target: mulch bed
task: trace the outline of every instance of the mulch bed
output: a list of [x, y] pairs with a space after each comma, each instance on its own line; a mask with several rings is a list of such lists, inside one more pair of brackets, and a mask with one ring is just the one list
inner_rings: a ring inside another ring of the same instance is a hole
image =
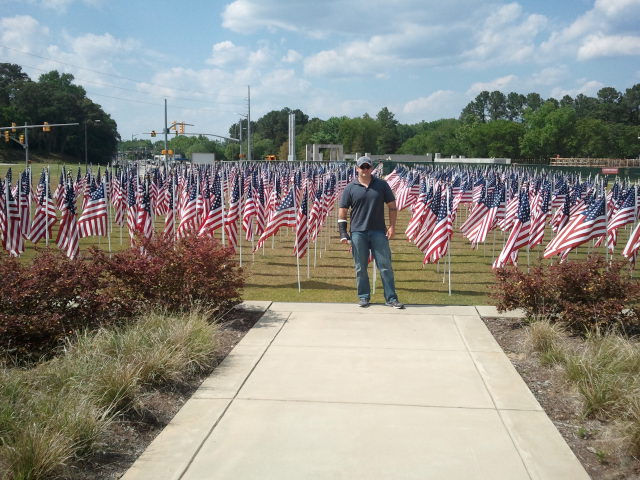
[[[640, 479], [640, 461], [628, 458], [620, 458], [615, 455], [606, 454], [606, 440], [603, 435], [607, 428], [607, 423], [595, 419], [585, 419], [582, 415], [582, 405], [579, 395], [573, 386], [567, 383], [563, 377], [561, 370], [541, 365], [536, 355], [527, 354], [524, 345], [526, 324], [521, 319], [483, 318], [484, 322], [565, 440], [591, 477], [596, 480]], [[567, 340], [578, 344], [582, 341], [578, 336]]]

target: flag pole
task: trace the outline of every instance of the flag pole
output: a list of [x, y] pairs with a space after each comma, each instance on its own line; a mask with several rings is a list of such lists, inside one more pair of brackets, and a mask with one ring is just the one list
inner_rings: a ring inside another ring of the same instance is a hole
[[105, 170], [105, 200], [107, 204], [107, 213], [108, 211], [107, 220], [107, 226], [108, 248], [109, 255], [111, 258], [111, 204], [110, 206], [111, 194], [109, 180], [108, 171]]
[[49, 165], [47, 165], [45, 172], [45, 244], [47, 248], [49, 245], [49, 216], [48, 209], [49, 205], [48, 201], [49, 193]]
[[294, 211], [296, 215], [296, 225], [294, 233], [295, 235], [295, 252], [297, 272], [297, 276], [298, 292], [301, 293], [300, 269], [299, 254], [299, 246], [297, 230], [298, 226], [297, 218], [298, 212], [296, 186], [295, 181], [291, 188], [293, 189], [293, 196], [292, 194], [293, 199]]

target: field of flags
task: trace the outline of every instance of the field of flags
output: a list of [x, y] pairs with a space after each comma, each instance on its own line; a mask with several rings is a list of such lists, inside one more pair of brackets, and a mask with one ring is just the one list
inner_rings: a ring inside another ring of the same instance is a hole
[[[218, 236], [223, 243], [241, 254], [242, 243], [253, 252], [263, 249], [266, 241], [284, 231], [294, 236], [291, 255], [301, 260], [315, 246], [323, 229], [336, 230], [333, 213], [343, 189], [354, 178], [355, 168], [347, 164], [231, 162], [204, 166], [180, 165], [151, 167], [132, 164], [101, 170], [62, 169], [58, 178], [51, 178], [47, 167], [35, 178], [29, 169], [20, 171], [9, 169], [0, 183], [0, 235], [3, 249], [12, 257], [24, 254], [26, 242], [55, 245], [71, 258], [79, 256], [80, 238], [105, 237], [105, 247], [111, 249], [111, 230], [119, 227], [132, 245], [136, 235], [148, 238], [158, 234], [176, 240], [187, 235]], [[471, 249], [487, 242], [491, 231], [503, 232], [505, 238], [493, 261], [493, 269], [517, 264], [520, 252], [538, 247], [545, 258], [556, 258], [562, 262], [578, 246], [587, 244], [607, 255], [620, 254], [634, 265], [640, 245], [640, 230], [638, 226], [638, 186], [627, 179], [596, 176], [583, 177], [577, 173], [509, 166], [396, 166], [386, 178], [396, 195], [398, 210], [406, 211], [407, 225], [397, 225], [396, 232], [405, 234], [422, 264], [441, 262], [447, 258], [454, 233], [462, 235]], [[624, 245], [617, 245], [621, 228], [631, 230]], [[382, 177], [381, 163], [373, 172]]]

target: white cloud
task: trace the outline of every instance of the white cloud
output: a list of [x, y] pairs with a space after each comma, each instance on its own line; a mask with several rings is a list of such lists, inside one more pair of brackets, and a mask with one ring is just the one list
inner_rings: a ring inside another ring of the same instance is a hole
[[556, 58], [562, 54], [583, 60], [600, 57], [626, 55], [640, 55], [638, 44], [639, 39], [637, 23], [640, 16], [640, 0], [596, 0], [593, 8], [579, 17], [567, 27], [551, 34], [548, 40], [542, 43], [540, 50], [542, 55], [548, 59]]
[[401, 111], [406, 114], [423, 114], [430, 117], [434, 111], [440, 112], [459, 96], [453, 90], [439, 90], [426, 97], [422, 97], [406, 102]]
[[475, 46], [462, 54], [466, 64], [474, 67], [508, 63], [518, 63], [530, 60], [535, 51], [537, 38], [546, 28], [548, 21], [545, 16], [536, 14], [525, 15], [521, 6], [515, 2], [503, 6], [486, 18], [483, 25], [476, 31], [472, 30], [468, 32], [475, 37]]
[[[31, 16], [16, 16], [10, 17], [0, 18], [0, 44], [13, 47], [4, 54], [6, 60], [18, 63], [23, 63], [23, 56], [20, 52], [31, 52], [38, 51], [46, 41], [50, 33], [49, 28], [41, 24]], [[21, 57], [22, 61], [18, 61]]]
[[566, 95], [568, 95], [575, 98], [578, 94], [583, 94], [589, 96], [595, 96], [598, 90], [605, 86], [601, 82], [593, 80], [588, 81], [583, 79], [584, 80], [579, 80], [580, 85], [578, 87], [571, 89], [565, 89], [558, 87], [552, 89], [551, 93], [551, 97], [559, 99]]
[[555, 84], [569, 77], [571, 73], [566, 65], [558, 65], [556, 66], [548, 67], [532, 75], [527, 83], [532, 87], [547, 86]]
[[212, 50], [212, 54], [210, 58], [206, 60], [206, 63], [212, 65], [219, 67], [240, 62], [247, 57], [248, 53], [247, 49], [244, 47], [239, 47], [230, 41], [223, 41], [213, 45]]
[[299, 61], [303, 58], [301, 54], [295, 50], [289, 49], [286, 54], [282, 59], [283, 62], [288, 63], [295, 63]]
[[466, 93], [467, 97], [475, 97], [479, 93], [483, 91], [492, 91], [496, 90], [504, 92], [508, 91], [518, 80], [518, 76], [511, 74], [501, 77], [500, 77], [488, 82], [479, 82], [473, 83]]
[[640, 55], [640, 36], [631, 36], [611, 35], [607, 36], [600, 34], [587, 36], [578, 50], [577, 58], [580, 60], [588, 60], [594, 58], [600, 57], [624, 55], [628, 56], [635, 55]]

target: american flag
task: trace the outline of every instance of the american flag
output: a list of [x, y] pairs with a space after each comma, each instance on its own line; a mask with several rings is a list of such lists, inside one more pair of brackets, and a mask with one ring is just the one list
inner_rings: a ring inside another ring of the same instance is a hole
[[175, 209], [174, 196], [173, 185], [171, 185], [167, 189], [167, 204], [163, 234], [166, 238], [175, 239], [176, 232], [175, 225]]
[[606, 234], [605, 195], [597, 198], [582, 212], [573, 216], [569, 222], [547, 246], [544, 252], [544, 258], [549, 258], [555, 255], [567, 252], [588, 241]]
[[636, 197], [635, 186], [628, 189], [628, 191], [622, 203], [615, 213], [611, 217], [608, 223], [607, 228], [608, 246], [611, 251], [613, 251], [617, 241], [617, 230], [621, 227], [635, 222], [637, 214], [636, 209]]
[[126, 201], [122, 185], [122, 180], [121, 173], [117, 173], [112, 176], [111, 184], [112, 188], [111, 202], [114, 208], [114, 220], [117, 225], [123, 226], [125, 221]]
[[151, 208], [150, 191], [149, 181], [144, 185], [140, 203], [138, 205], [136, 227], [136, 231], [140, 233], [145, 238], [149, 239], [153, 237], [154, 231]]
[[296, 210], [294, 204], [294, 188], [291, 188], [288, 193], [282, 201], [277, 207], [273, 215], [267, 224], [255, 247], [254, 251], [262, 247], [266, 239], [277, 233], [281, 227], [296, 227]]
[[4, 233], [3, 238], [3, 248], [12, 256], [18, 256], [24, 252], [24, 239], [20, 225], [21, 220], [19, 204], [17, 198], [12, 195], [10, 184], [10, 177], [8, 174], [5, 184], [4, 221], [2, 228]]
[[240, 216], [240, 193], [239, 178], [237, 175], [234, 180], [230, 199], [229, 200], [229, 206], [224, 219], [224, 229], [227, 241], [228, 241], [230, 246], [235, 250], [238, 244], [238, 220]]
[[76, 217], [76, 195], [73, 187], [71, 184], [66, 187], [65, 199], [61, 210], [62, 214], [59, 231], [56, 240], [57, 245], [69, 258], [73, 259], [77, 258], [79, 251], [79, 232]]
[[33, 243], [37, 243], [43, 238], [51, 239], [51, 231], [53, 226], [57, 220], [54, 203], [50, 196], [47, 186], [48, 180], [46, 177], [40, 181], [37, 191], [40, 192], [36, 209], [30, 230], [29, 238]]
[[65, 199], [65, 195], [66, 187], [65, 189], [66, 181], [65, 167], [63, 165], [60, 175], [59, 183], [55, 190], [53, 194], [53, 199], [57, 209], [61, 210]]
[[628, 241], [623, 250], [622, 255], [628, 259], [635, 263], [637, 256], [638, 251], [640, 248], [640, 222], [634, 229], [631, 234]]
[[137, 194], [136, 190], [137, 176], [130, 175], [130, 176], [127, 182], [127, 226], [132, 244], [135, 236], [137, 221]]
[[18, 194], [17, 198], [19, 206], [21, 231], [24, 238], [29, 238], [31, 223], [31, 191], [30, 170], [22, 172], [18, 186]]
[[472, 246], [485, 242], [487, 234], [497, 225], [497, 215], [504, 193], [503, 189], [498, 188], [493, 190], [488, 193], [485, 199], [486, 209], [481, 221], [477, 223], [476, 228], [470, 231], [467, 237], [471, 242]]
[[440, 205], [443, 200], [441, 185], [438, 185], [430, 205], [426, 212], [425, 218], [421, 227], [415, 238], [414, 243], [421, 252], [426, 253], [431, 237], [434, 228], [437, 222], [437, 217], [440, 211]]
[[221, 181], [220, 176], [216, 173], [214, 180], [212, 192], [212, 202], [211, 207], [200, 227], [198, 232], [198, 236], [213, 236], [214, 231], [222, 227], [223, 225], [223, 205]]
[[321, 228], [321, 212], [322, 206], [323, 188], [321, 183], [316, 190], [313, 203], [309, 214], [308, 225], [309, 231], [310, 241], [315, 241]]
[[481, 198], [479, 202], [474, 205], [468, 217], [460, 227], [460, 230], [466, 238], [470, 240], [474, 237], [474, 233], [478, 228], [488, 210], [487, 204], [483, 201], [486, 197], [486, 190], [483, 184]]
[[108, 235], [108, 224], [107, 205], [105, 197], [105, 188], [104, 183], [101, 183], [93, 189], [84, 209], [78, 220], [78, 226], [81, 238], [92, 236], [104, 236]]
[[253, 195], [253, 187], [251, 183], [249, 183], [247, 191], [247, 197], [244, 203], [242, 215], [242, 225], [245, 232], [245, 237], [247, 241], [253, 241], [254, 236], [253, 227], [253, 219], [256, 215], [256, 201]]
[[193, 231], [197, 228], [197, 214], [196, 207], [198, 192], [198, 187], [196, 181], [192, 180], [186, 189], [188, 191], [188, 195], [179, 212], [180, 218], [177, 233], [177, 238], [183, 238]]
[[550, 213], [551, 187], [550, 183], [545, 182], [542, 187], [540, 193], [540, 202], [537, 214], [532, 218], [530, 238], [529, 241], [529, 248], [533, 248], [537, 245], [542, 244], [544, 236], [546, 223]]
[[453, 197], [449, 188], [446, 188], [446, 195], [440, 197], [441, 199], [437, 219], [424, 256], [423, 263], [434, 263], [438, 261], [447, 253], [453, 232], [453, 214], [452, 209]]
[[529, 241], [531, 221], [530, 220], [530, 209], [528, 191], [524, 189], [519, 193], [518, 211], [510, 234], [501, 252], [498, 257], [494, 262], [493, 267], [495, 269], [505, 267], [509, 262], [517, 266], [518, 250], [528, 245]]
[[298, 210], [296, 218], [296, 239], [294, 247], [294, 254], [296, 254], [298, 258], [303, 258], [308, 249], [309, 240], [308, 219], [308, 190], [305, 188], [300, 207]]

